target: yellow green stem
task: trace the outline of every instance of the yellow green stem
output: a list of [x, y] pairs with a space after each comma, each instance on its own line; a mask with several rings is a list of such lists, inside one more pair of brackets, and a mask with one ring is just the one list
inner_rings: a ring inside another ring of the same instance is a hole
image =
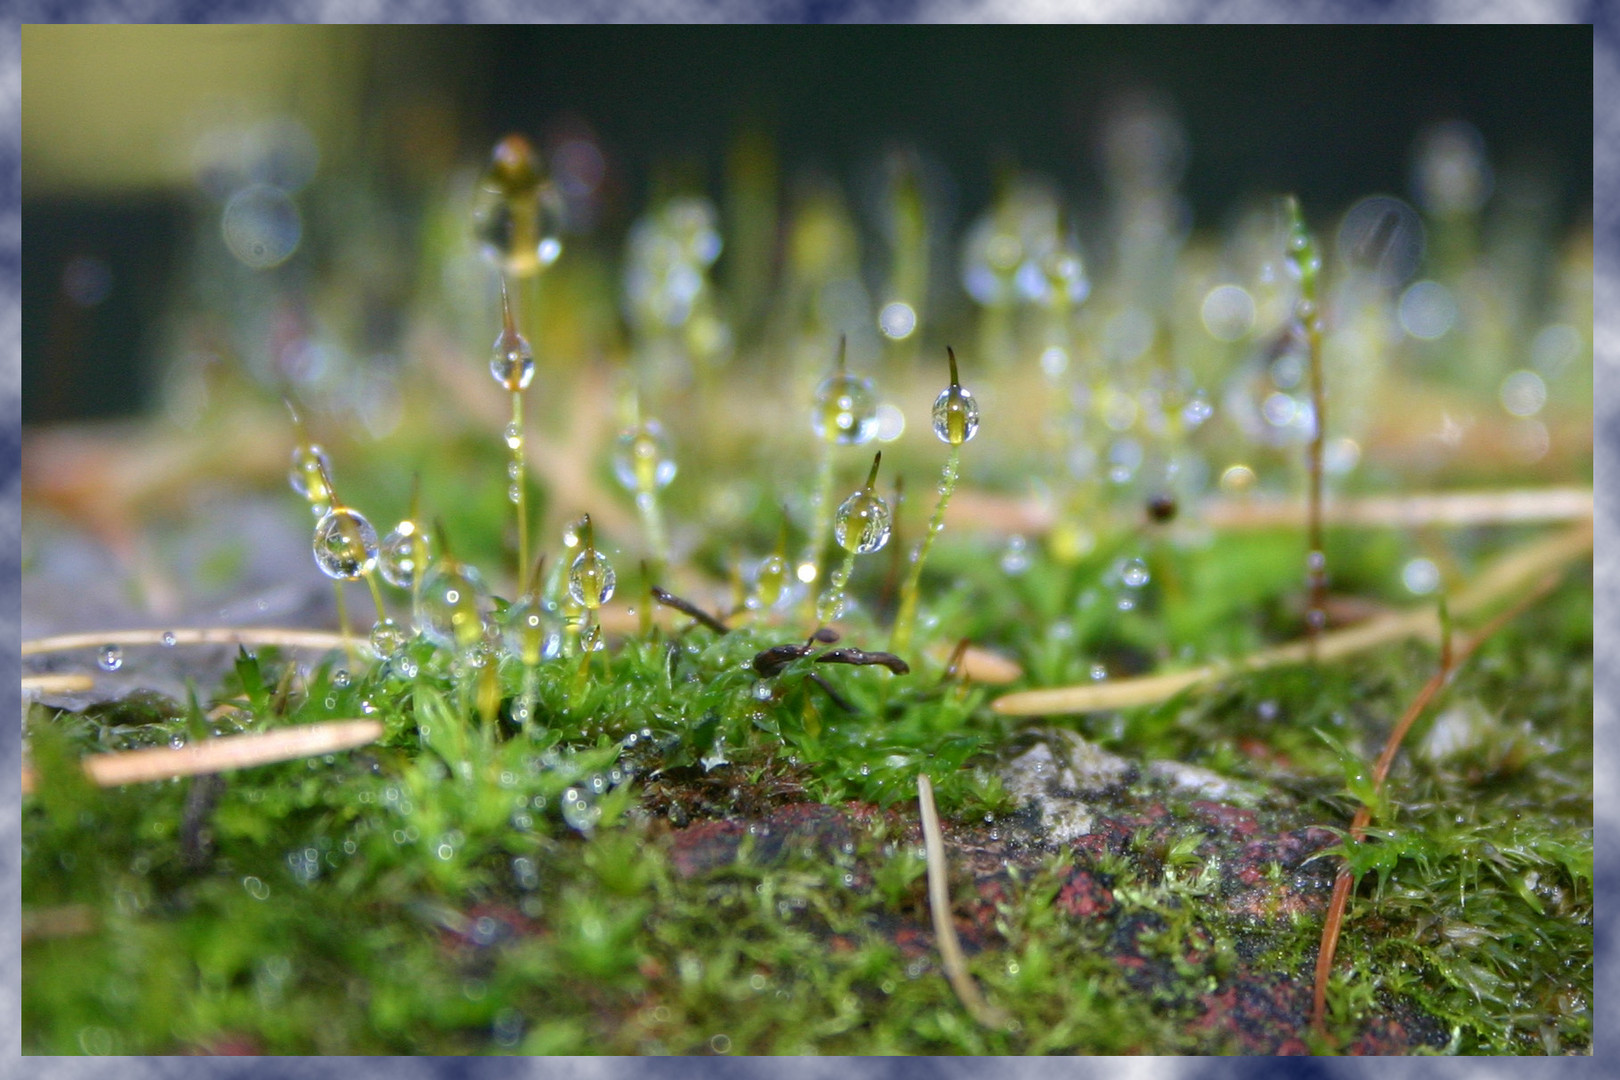
[[518, 534], [518, 553], [517, 578], [520, 582], [529, 564], [528, 522], [526, 510], [526, 462], [521, 391], [513, 391], [512, 396], [512, 426], [515, 436], [507, 442], [517, 444], [511, 447], [513, 463], [517, 466], [516, 473], [512, 480], [517, 496], [515, 500]]
[[900, 604], [891, 639], [891, 651], [902, 655], [910, 648], [919, 600], [920, 582], [923, 567], [937, 534], [943, 530], [945, 511], [959, 475], [960, 448], [952, 444], [949, 450], [939, 489], [940, 496], [923, 539], [914, 553], [906, 580], [902, 586]]

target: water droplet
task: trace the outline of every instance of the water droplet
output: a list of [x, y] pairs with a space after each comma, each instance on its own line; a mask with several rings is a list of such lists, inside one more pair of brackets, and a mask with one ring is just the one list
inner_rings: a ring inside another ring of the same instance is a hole
[[373, 652], [380, 658], [386, 659], [394, 654], [407, 641], [407, 633], [391, 618], [386, 617], [374, 623], [370, 635], [370, 642]]
[[302, 220], [296, 205], [286, 192], [270, 184], [254, 184], [235, 193], [226, 204], [221, 219], [222, 235], [228, 249], [243, 264], [254, 269], [269, 269], [286, 261], [296, 250], [301, 240]]
[[1020, 534], [1010, 537], [1000, 559], [1000, 565], [1003, 572], [1009, 574], [1019, 574], [1025, 571], [1029, 565], [1029, 558], [1026, 540]]
[[722, 1033], [711, 1036], [710, 1043], [711, 1049], [717, 1054], [726, 1054], [730, 1052], [731, 1046], [731, 1038], [727, 1035]]
[[533, 351], [525, 338], [510, 328], [504, 328], [494, 342], [490, 364], [491, 376], [504, 388], [514, 393], [529, 387], [534, 371]]
[[863, 489], [846, 498], [835, 513], [834, 536], [839, 545], [848, 551], [858, 554], [868, 554], [882, 549], [888, 541], [891, 530], [891, 515], [886, 501], [869, 490]]
[[573, 560], [568, 573], [568, 592], [574, 602], [592, 610], [599, 608], [610, 600], [616, 588], [616, 574], [608, 560], [592, 547], [588, 546]]
[[488, 602], [488, 591], [476, 569], [446, 558], [433, 566], [424, 577], [416, 607], [416, 618], [420, 632], [436, 644], [468, 650], [476, 647], [482, 639]]
[[331, 476], [330, 460], [322, 447], [315, 444], [297, 446], [292, 453], [292, 462], [288, 476], [289, 484], [296, 493], [314, 503], [326, 504], [330, 502], [330, 495], [322, 475]]
[[580, 787], [570, 787], [564, 791], [560, 803], [562, 816], [569, 826], [581, 832], [589, 832], [601, 818], [601, 808], [590, 801]]
[[345, 689], [351, 684], [351, 674], [345, 669], [335, 669], [332, 675], [332, 684], [339, 689]]
[[816, 389], [812, 412], [812, 429], [819, 438], [841, 445], [861, 445], [876, 437], [878, 427], [877, 404], [872, 380], [844, 372], [836, 372], [823, 380]]
[[99, 666], [104, 670], [110, 672], [118, 670], [123, 664], [123, 655], [120, 646], [109, 644], [102, 647], [99, 652], [98, 659]]
[[612, 460], [614, 473], [620, 484], [631, 493], [647, 493], [667, 486], [675, 477], [677, 469], [666, 434], [658, 421], [650, 419], [621, 433], [616, 442]]
[[562, 637], [558, 616], [531, 595], [521, 600], [507, 610], [503, 634], [504, 640], [509, 651], [529, 666], [544, 660], [554, 659], [560, 654]]
[[161, 636], [160, 641], [162, 646], [166, 648], [171, 648], [175, 646], [177, 640], [174, 631], [164, 631]]
[[560, 213], [556, 198], [544, 179], [540, 162], [529, 140], [515, 133], [502, 139], [495, 149], [491, 164], [482, 178], [473, 211], [475, 236], [485, 258], [508, 274], [527, 277], [544, 269], [560, 257], [562, 245], [558, 236]]
[[368, 572], [375, 566], [379, 550], [377, 535], [370, 523], [359, 513], [344, 507], [337, 507], [327, 513], [317, 524], [313, 545], [315, 559], [323, 574], [338, 580], [353, 580]]
[[1150, 581], [1150, 573], [1146, 564], [1142, 559], [1134, 558], [1125, 562], [1120, 571], [1121, 580], [1128, 588], [1141, 588]]
[[508, 501], [514, 504], [521, 502], [522, 498], [522, 487], [518, 484], [513, 484], [509, 486], [507, 493]]
[[1104, 681], [1107, 677], [1107, 671], [1105, 666], [1100, 663], [1095, 663], [1091, 665], [1089, 673], [1092, 680], [1097, 681]]
[[958, 385], [952, 385], [939, 394], [932, 408], [932, 427], [939, 439], [951, 445], [960, 445], [972, 439], [979, 428], [979, 408], [970, 391]]
[[509, 449], [518, 450], [523, 446], [524, 439], [521, 427], [514, 421], [507, 424], [504, 430], [504, 439]]
[[1428, 595], [1438, 588], [1441, 578], [1440, 570], [1433, 561], [1421, 557], [1413, 559], [1406, 563], [1401, 572], [1401, 576], [1403, 583], [1409, 591], [1416, 595]]
[[761, 561], [755, 575], [755, 594], [759, 606], [765, 608], [773, 607], [781, 597], [788, 578], [788, 565], [786, 560], [781, 554], [771, 554]]

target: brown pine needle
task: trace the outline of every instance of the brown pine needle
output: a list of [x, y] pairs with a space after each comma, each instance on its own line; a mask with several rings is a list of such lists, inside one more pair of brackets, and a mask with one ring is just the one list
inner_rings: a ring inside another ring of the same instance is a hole
[[[1568, 486], [1490, 491], [1445, 492], [1335, 499], [1323, 504], [1323, 524], [1339, 528], [1446, 527], [1532, 524], [1579, 520], [1593, 516], [1592, 489]], [[1052, 505], [1037, 500], [966, 488], [958, 492], [947, 514], [947, 526], [958, 529], [1039, 535], [1049, 531], [1059, 518]], [[1222, 531], [1298, 527], [1304, 522], [1304, 507], [1299, 500], [1243, 496], [1210, 498], [1199, 506], [1195, 515], [1209, 527]]]
[[[1183, 671], [1135, 678], [1013, 693], [997, 699], [991, 706], [998, 714], [1019, 716], [1083, 713], [1158, 703], [1192, 686], [1236, 673], [1305, 662], [1312, 658], [1312, 641], [1302, 640], [1258, 652], [1237, 661], [1211, 664]], [[1565, 531], [1528, 544], [1499, 558], [1457, 595], [1450, 608], [1454, 617], [1465, 618], [1483, 612], [1518, 592], [1527, 581], [1591, 553], [1594, 527], [1589, 519]], [[1438, 614], [1426, 606], [1374, 618], [1360, 625], [1321, 635], [1314, 643], [1316, 661], [1327, 662], [1412, 636], [1439, 642], [1441, 631]]]
[[23, 693], [56, 694], [80, 692], [93, 689], [95, 681], [91, 676], [83, 674], [48, 674], [44, 675], [22, 676], [21, 681], [21, 689]]
[[919, 773], [918, 785], [921, 822], [924, 835], [930, 912], [946, 976], [956, 995], [973, 1019], [984, 1027], [1006, 1030], [1012, 1020], [1003, 1010], [985, 1000], [968, 972], [951, 916], [944, 847], [930, 780], [926, 774]]
[[67, 634], [28, 640], [21, 643], [21, 655], [26, 656], [111, 645], [122, 646], [165, 645], [165, 635], [172, 635], [172, 645], [235, 645], [342, 650], [355, 645], [355, 639], [331, 632], [285, 628], [219, 628], [146, 629], [122, 630]]
[[[265, 732], [218, 737], [179, 748], [166, 747], [90, 755], [80, 761], [92, 782], [101, 787], [166, 780], [172, 777], [209, 774], [343, 751], [374, 742], [383, 735], [383, 724], [374, 720], [344, 720], [288, 727]], [[24, 765], [21, 790], [28, 795], [36, 787], [34, 769]]]
[[[1395, 756], [1408, 731], [1474, 651], [1504, 626], [1542, 598], [1555, 587], [1562, 573], [1560, 569], [1548, 574], [1527, 594], [1493, 618], [1462, 645], [1443, 657], [1439, 668], [1420, 690], [1391, 732], [1374, 766], [1371, 779], [1375, 793], [1381, 789]], [[1326, 914], [1315, 976], [1311, 1024], [1319, 1033], [1324, 1031], [1327, 987], [1349, 897], [1355, 882], [1347, 862], [1338, 869]], [[1351, 842], [1362, 843], [1372, 813], [1372, 809], [1363, 803], [1354, 815], [1350, 829]]]

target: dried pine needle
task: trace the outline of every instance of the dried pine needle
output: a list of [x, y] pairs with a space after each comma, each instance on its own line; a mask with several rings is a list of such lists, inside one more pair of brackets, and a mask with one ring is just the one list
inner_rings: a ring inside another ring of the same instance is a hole
[[944, 972], [958, 998], [975, 1021], [988, 1028], [1006, 1029], [1012, 1020], [1004, 1011], [985, 1000], [968, 972], [951, 917], [944, 847], [930, 780], [926, 774], [918, 773], [919, 805], [925, 844], [930, 913], [941, 955]]
[[[220, 737], [177, 748], [164, 747], [93, 755], [81, 759], [82, 767], [94, 784], [103, 787], [164, 780], [177, 776], [209, 774], [336, 752], [372, 743], [382, 736], [383, 724], [373, 720], [343, 720], [296, 726], [265, 732]], [[25, 795], [35, 790], [35, 772], [25, 765], [22, 776], [22, 790]]]
[[[1319, 662], [1332, 661], [1391, 642], [1415, 636], [1438, 642], [1441, 634], [1439, 616], [1427, 606], [1369, 620], [1361, 625], [1321, 635], [1314, 642], [1303, 640], [1264, 650], [1234, 662], [1213, 664], [1183, 671], [1115, 681], [1019, 692], [1003, 696], [991, 704], [996, 713], [1019, 716], [1083, 713], [1151, 704], [1162, 701], [1190, 687], [1233, 673], [1306, 662], [1314, 655]], [[1593, 524], [1588, 520], [1572, 528], [1514, 550], [1493, 563], [1449, 604], [1453, 617], [1464, 618], [1478, 614], [1513, 595], [1531, 579], [1590, 553], [1593, 542]]]

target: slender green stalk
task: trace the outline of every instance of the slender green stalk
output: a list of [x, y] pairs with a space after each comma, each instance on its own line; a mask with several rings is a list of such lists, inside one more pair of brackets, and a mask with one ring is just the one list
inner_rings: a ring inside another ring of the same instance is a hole
[[834, 523], [834, 537], [847, 553], [839, 569], [833, 573], [816, 606], [817, 620], [823, 624], [833, 621], [843, 613], [846, 603], [845, 589], [853, 569], [855, 555], [879, 551], [888, 541], [892, 524], [891, 512], [884, 500], [875, 494], [874, 487], [882, 456], [880, 451], [875, 456], [864, 487], [850, 496], [839, 506]]
[[834, 475], [834, 462], [833, 443], [825, 440], [821, 447], [817, 478], [811, 506], [811, 522], [803, 555], [795, 572], [798, 579], [808, 586], [807, 597], [813, 597], [821, 575], [821, 558], [827, 534], [831, 525], [831, 505]]
[[835, 620], [842, 613], [845, 602], [845, 588], [852, 573], [856, 552], [848, 550], [840, 566], [832, 574], [816, 605], [816, 615], [818, 622], [825, 624]]
[[1307, 533], [1307, 631], [1313, 641], [1326, 626], [1325, 600], [1327, 580], [1322, 520], [1323, 455], [1326, 417], [1324, 377], [1322, 367], [1322, 321], [1318, 300], [1318, 283], [1321, 260], [1314, 238], [1306, 229], [1297, 199], [1290, 195], [1286, 204], [1289, 231], [1287, 257], [1300, 281], [1300, 298], [1296, 306], [1296, 318], [1307, 344], [1313, 414], [1313, 432], [1307, 451], [1308, 482]]
[[923, 567], [935, 539], [944, 526], [944, 515], [958, 478], [960, 467], [960, 447], [975, 436], [979, 422], [979, 410], [971, 392], [961, 386], [954, 351], [947, 347], [951, 383], [936, 399], [932, 412], [932, 423], [936, 436], [948, 445], [949, 449], [939, 488], [940, 496], [924, 536], [913, 556], [907, 579], [902, 587], [900, 605], [891, 638], [891, 651], [901, 655], [910, 648], [914, 629]]
[[910, 649], [919, 598], [922, 569], [936, 537], [943, 529], [945, 511], [959, 475], [960, 451], [958, 446], [952, 446], [948, 453], [939, 488], [940, 496], [923, 538], [913, 553], [907, 577], [902, 587], [899, 608], [891, 639], [891, 651], [901, 655]]
[[528, 518], [526, 506], [526, 462], [522, 398], [522, 391], [513, 391], [512, 396], [512, 420], [508, 431], [507, 442], [512, 454], [513, 474], [511, 478], [518, 532], [518, 576], [520, 580], [525, 569], [529, 564], [529, 549]]

